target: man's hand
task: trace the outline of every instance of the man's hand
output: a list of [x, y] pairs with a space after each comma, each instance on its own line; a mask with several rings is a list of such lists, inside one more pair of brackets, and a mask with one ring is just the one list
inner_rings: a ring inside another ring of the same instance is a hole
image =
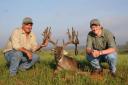
[[20, 48], [19, 49], [19, 50], [26, 54], [29, 60], [32, 60], [32, 52], [28, 50], [23, 47], [22, 47]]
[[46, 47], [48, 45], [49, 39], [48, 39], [44, 40], [44, 41], [41, 46], [44, 47]]
[[38, 51], [43, 47], [46, 47], [48, 45], [49, 39], [45, 40], [41, 45], [37, 45], [36, 49], [33, 50], [33, 52]]
[[95, 56], [95, 58], [100, 56], [100, 51], [96, 50], [93, 50], [91, 53], [94, 58]]
[[26, 52], [26, 53], [30, 61], [31, 59], [32, 61], [32, 53], [29, 51]]

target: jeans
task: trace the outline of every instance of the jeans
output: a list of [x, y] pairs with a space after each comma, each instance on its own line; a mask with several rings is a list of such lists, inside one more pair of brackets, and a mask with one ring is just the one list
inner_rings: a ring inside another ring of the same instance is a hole
[[91, 55], [87, 55], [87, 59], [91, 65], [94, 69], [102, 69], [101, 66], [101, 62], [105, 62], [104, 61], [108, 63], [109, 64], [109, 68], [111, 72], [115, 73], [116, 71], [116, 67], [117, 57], [117, 53], [116, 52], [109, 54], [100, 56], [96, 58]]
[[23, 52], [15, 50], [10, 50], [12, 51], [5, 52], [5, 58], [7, 62], [9, 65], [9, 69], [10, 75], [15, 75], [17, 72], [19, 68], [28, 69], [32, 67], [39, 59], [38, 55], [37, 55], [33, 53], [32, 55], [32, 59], [30, 62], [29, 60], [27, 56], [27, 54], [26, 56]]

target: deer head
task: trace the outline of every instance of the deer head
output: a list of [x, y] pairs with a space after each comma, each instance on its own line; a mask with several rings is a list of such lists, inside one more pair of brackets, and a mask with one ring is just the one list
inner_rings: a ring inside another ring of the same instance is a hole
[[56, 41], [56, 42], [52, 40], [51, 35], [51, 27], [47, 27], [44, 31], [43, 33], [44, 39], [44, 43], [45, 41], [45, 40], [49, 39], [49, 41], [54, 47], [55, 48], [51, 50], [54, 52], [55, 60], [57, 61], [61, 59], [62, 56], [63, 58], [64, 54], [64, 49], [67, 45], [71, 44], [75, 44], [75, 45], [79, 44], [78, 35], [78, 31], [77, 34], [73, 28], [72, 29], [72, 34], [71, 34], [69, 29], [68, 28], [68, 32], [67, 32], [69, 40], [65, 43], [63, 39], [63, 45], [62, 46], [58, 46], [57, 43], [59, 41]]

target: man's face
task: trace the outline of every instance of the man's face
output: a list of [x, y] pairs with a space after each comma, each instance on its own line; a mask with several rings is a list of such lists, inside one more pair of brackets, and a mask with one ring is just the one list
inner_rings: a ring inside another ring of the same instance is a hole
[[101, 29], [101, 26], [99, 25], [92, 25], [91, 28], [92, 32], [97, 35], [98, 35]]
[[31, 32], [32, 28], [32, 25], [34, 24], [23, 24], [23, 26], [22, 27], [25, 32], [25, 33], [29, 34]]

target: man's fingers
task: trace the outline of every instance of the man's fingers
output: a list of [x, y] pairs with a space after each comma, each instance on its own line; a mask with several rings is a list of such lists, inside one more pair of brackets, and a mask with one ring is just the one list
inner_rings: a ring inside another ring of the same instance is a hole
[[92, 52], [93, 57], [98, 57], [99, 55], [99, 51], [95, 50]]

